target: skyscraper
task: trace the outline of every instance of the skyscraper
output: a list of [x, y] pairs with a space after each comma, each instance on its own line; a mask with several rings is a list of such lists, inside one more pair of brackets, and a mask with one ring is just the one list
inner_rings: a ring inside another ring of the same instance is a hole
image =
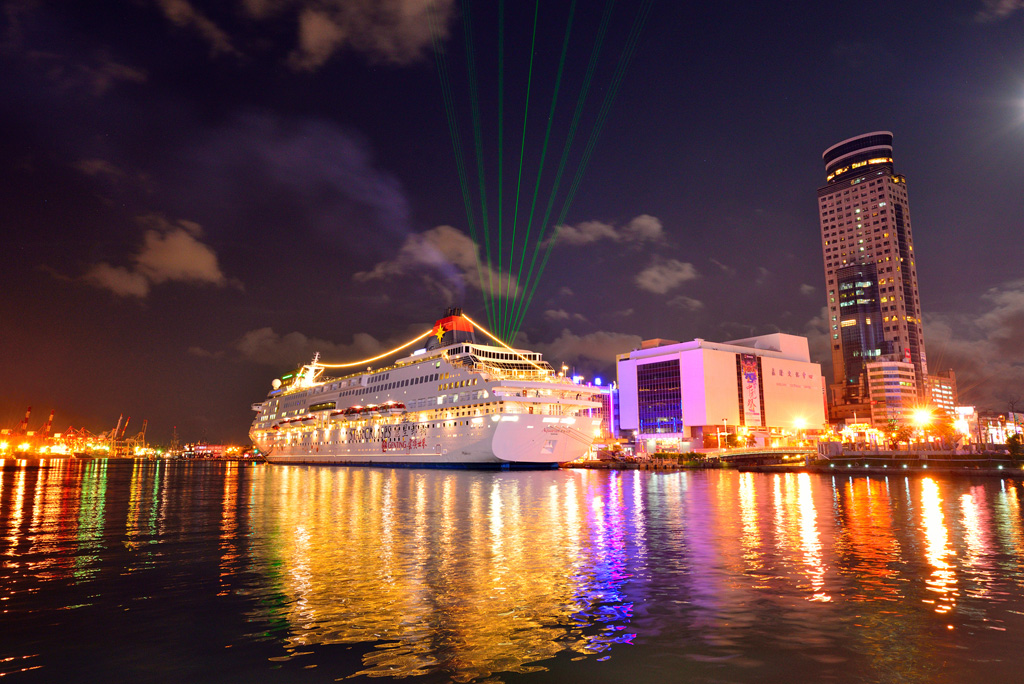
[[858, 409], [870, 413], [870, 396], [866, 364], [881, 360], [911, 363], [914, 369], [914, 393], [923, 401], [927, 384], [927, 365], [922, 333], [920, 307], [906, 179], [894, 171], [891, 131], [878, 131], [843, 140], [823, 152], [827, 184], [818, 190], [821, 237], [824, 261], [834, 381], [830, 387], [830, 405], [833, 419], [845, 418]]

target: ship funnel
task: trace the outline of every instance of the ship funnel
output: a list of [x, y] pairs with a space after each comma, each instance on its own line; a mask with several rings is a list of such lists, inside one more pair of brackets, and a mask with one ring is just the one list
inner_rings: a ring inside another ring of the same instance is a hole
[[433, 327], [431, 336], [427, 338], [425, 349], [430, 350], [465, 342], [475, 343], [474, 327], [462, 314], [462, 309], [458, 307], [450, 307], [445, 310], [443, 317], [437, 320]]

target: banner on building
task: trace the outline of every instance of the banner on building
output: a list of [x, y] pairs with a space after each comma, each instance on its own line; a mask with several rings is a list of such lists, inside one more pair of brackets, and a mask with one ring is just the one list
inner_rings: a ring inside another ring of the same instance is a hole
[[741, 384], [743, 404], [744, 424], [749, 427], [762, 427], [762, 411], [759, 387], [758, 366], [758, 359], [756, 355], [742, 354], [740, 358], [741, 372]]

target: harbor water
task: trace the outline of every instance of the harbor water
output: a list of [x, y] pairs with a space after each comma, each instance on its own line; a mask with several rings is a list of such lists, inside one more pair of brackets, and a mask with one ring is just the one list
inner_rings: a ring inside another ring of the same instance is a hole
[[1024, 640], [1024, 537], [1022, 480], [739, 473], [732, 471], [583, 471], [485, 472], [170, 461], [56, 460], [31, 463], [6, 460], [0, 474], [0, 674], [6, 682], [318, 682], [402, 679], [413, 682], [997, 682], [1020, 682], [1019, 646]]

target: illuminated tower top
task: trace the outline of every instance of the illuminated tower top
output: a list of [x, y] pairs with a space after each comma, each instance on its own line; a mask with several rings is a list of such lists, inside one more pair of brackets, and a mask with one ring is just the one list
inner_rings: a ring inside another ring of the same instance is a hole
[[826, 182], [831, 183], [839, 182], [869, 169], [874, 170], [881, 165], [887, 165], [891, 173], [893, 164], [892, 152], [893, 134], [888, 131], [876, 131], [841, 141], [825, 150], [823, 157], [826, 173]]

